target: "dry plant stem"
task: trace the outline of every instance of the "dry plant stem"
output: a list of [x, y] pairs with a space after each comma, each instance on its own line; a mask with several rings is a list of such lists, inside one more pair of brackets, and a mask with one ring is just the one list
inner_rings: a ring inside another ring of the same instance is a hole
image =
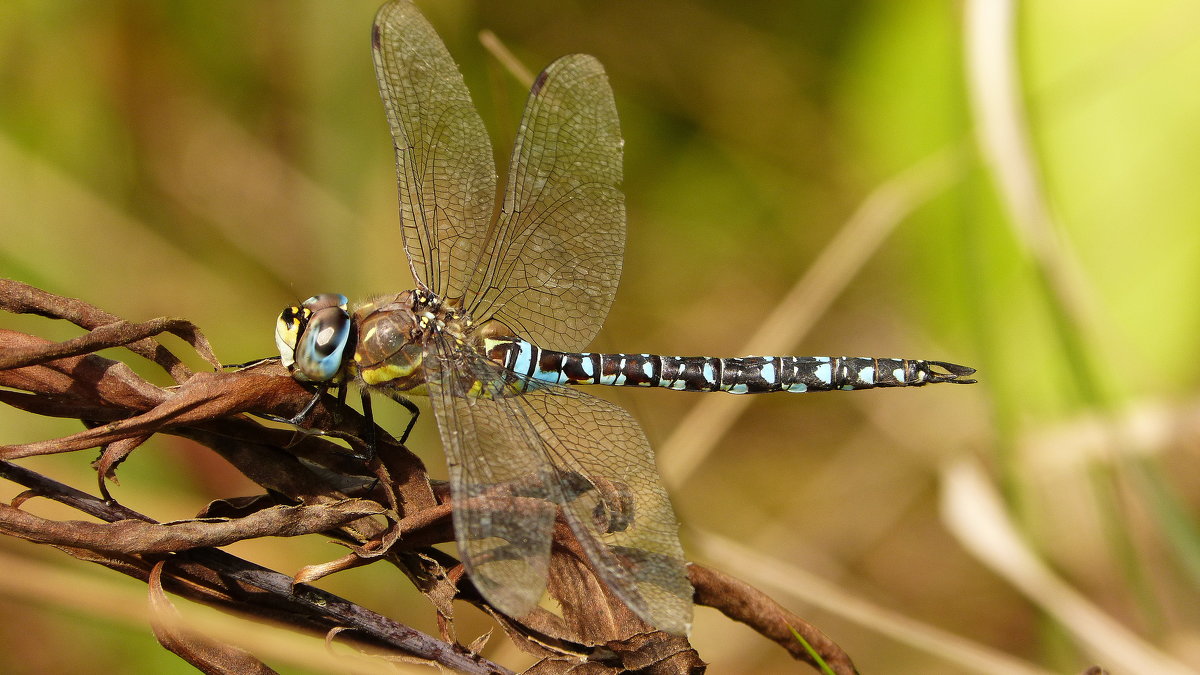
[[[17, 314], [29, 313], [69, 321], [93, 333], [80, 339], [64, 342], [59, 354], [42, 353], [37, 361], [20, 365], [28, 365], [65, 356], [87, 353], [103, 347], [125, 346], [135, 353], [160, 365], [177, 383], [185, 380], [193, 373], [175, 355], [148, 337], [164, 332], [174, 334], [195, 348], [202, 357], [216, 368], [221, 368], [207, 340], [192, 323], [181, 319], [158, 318], [143, 324], [129, 324], [122, 319], [82, 301], [55, 295], [14, 280], [0, 279], [0, 309]], [[6, 353], [0, 360], [0, 369], [12, 368], [22, 359], [29, 358], [27, 354]], [[100, 346], [88, 346], [91, 341]]]
[[837, 675], [851, 675], [858, 672], [848, 654], [818, 629], [796, 615], [788, 611], [757, 589], [742, 581], [718, 571], [691, 563], [689, 570], [689, 578], [695, 589], [695, 603], [716, 608], [730, 618], [744, 623], [789, 651], [795, 659], [817, 665], [791, 631], [792, 628], [806, 640]]
[[223, 546], [246, 539], [268, 536], [295, 536], [318, 533], [342, 526], [361, 518], [379, 514], [383, 511], [378, 504], [364, 500], [348, 500], [339, 504], [315, 506], [279, 506], [259, 510], [237, 519], [189, 520], [166, 524], [130, 519], [101, 524], [75, 521], [59, 522], [47, 520], [10, 506], [0, 504], [0, 523], [7, 534], [38, 543], [86, 549], [112, 555], [144, 555], [167, 554], [195, 548]]
[[[466, 673], [507, 673], [512, 672], [481, 657], [464, 654], [446, 643], [322, 590], [300, 585], [293, 586], [291, 577], [259, 566], [216, 549], [198, 548], [170, 556], [164, 571], [164, 581], [178, 594], [225, 609], [282, 622], [303, 630], [324, 632], [339, 627], [355, 629], [347, 637], [361, 643], [391, 647]], [[105, 503], [90, 495], [8, 462], [0, 462], [0, 476], [26, 486], [38, 494], [58, 501], [107, 522], [134, 521], [153, 523], [148, 517], [116, 504]], [[122, 556], [105, 559], [92, 551], [88, 559], [142, 580], [148, 580], [155, 561]], [[11, 515], [15, 508], [0, 509], [0, 528], [7, 534], [23, 537], [22, 533], [14, 530]], [[98, 526], [88, 523], [62, 523], [66, 525]]]

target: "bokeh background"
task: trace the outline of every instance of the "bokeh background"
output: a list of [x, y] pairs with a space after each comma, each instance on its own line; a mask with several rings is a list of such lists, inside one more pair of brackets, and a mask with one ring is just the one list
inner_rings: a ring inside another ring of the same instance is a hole
[[[660, 391], [601, 392], [632, 409], [658, 451], [691, 557], [752, 582], [823, 629], [867, 672], [1076, 672], [1097, 662], [1117, 673], [1162, 672], [1200, 663], [1200, 471], [1197, 466], [1200, 311], [1200, 5], [1184, 0], [1025, 3], [977, 2], [605, 2], [420, 2], [462, 68], [504, 161], [527, 89], [479, 41], [484, 29], [533, 71], [566, 52], [594, 53], [607, 67], [622, 118], [629, 232], [622, 287], [596, 349], [724, 355], [767, 353], [902, 356], [951, 360], [979, 367], [980, 385], [806, 396], [704, 397]], [[0, 4], [0, 274], [84, 300], [130, 320], [181, 315], [201, 325], [225, 363], [270, 355], [274, 317], [281, 307], [323, 290], [359, 297], [411, 285], [399, 240], [391, 148], [374, 81], [368, 38], [376, 1], [10, 0]], [[193, 672], [157, 645], [146, 622], [144, 586], [46, 548], [0, 538], [0, 672]], [[197, 445], [163, 436], [140, 449], [121, 469], [117, 499], [162, 520], [188, 517], [213, 498], [252, 493], [255, 487]], [[700, 607], [693, 642], [716, 673], [797, 669], [778, 647]], [[184, 615], [222, 639], [236, 639], [285, 672], [322, 672], [320, 641], [247, 624], [180, 602]], [[428, 603], [380, 565], [324, 579], [322, 586], [427, 631], [436, 630]], [[341, 555], [342, 549], [312, 538], [245, 543], [232, 551], [284, 572]], [[75, 432], [76, 425], [1, 409], [0, 444], [33, 441]], [[94, 491], [88, 455], [26, 462], [65, 482]], [[4, 315], [0, 325], [63, 340], [77, 331], [45, 320]], [[410, 441], [437, 476], [445, 469], [429, 417]], [[497, 635], [484, 653], [513, 668], [529, 662]], [[464, 605], [458, 628], [465, 641], [490, 629], [488, 620]], [[26, 508], [63, 518], [73, 515], [36, 501]]]

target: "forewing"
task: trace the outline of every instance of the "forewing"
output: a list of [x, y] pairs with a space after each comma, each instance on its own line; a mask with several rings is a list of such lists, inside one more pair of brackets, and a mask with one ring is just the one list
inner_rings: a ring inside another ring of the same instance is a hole
[[488, 257], [482, 261], [472, 314], [478, 319], [495, 318], [526, 339], [547, 348], [571, 351], [583, 349], [594, 337], [609, 311], [620, 276], [625, 238], [624, 198], [619, 188], [622, 177], [622, 141], [612, 91], [600, 62], [588, 55], [569, 55], [556, 60], [539, 75], [531, 90], [510, 161], [502, 213], [487, 245]]
[[415, 280], [446, 299], [462, 297], [482, 247], [493, 210], [496, 191], [496, 173], [489, 137], [473, 105], [462, 76], [435, 30], [408, 0], [394, 0], [382, 6], [375, 19], [372, 42], [377, 78], [395, 147], [402, 237]]
[[[600, 577], [638, 615], [659, 629], [685, 634], [691, 620], [692, 592], [677, 534], [677, 524], [647, 441], [635, 420], [620, 407], [571, 388], [525, 380], [478, 355], [443, 344], [434, 349], [440, 356], [427, 365], [428, 387], [449, 463], [457, 542], [474, 584], [496, 608], [517, 617], [532, 609], [545, 587], [550, 535], [557, 506], [562, 506], [564, 515]], [[483, 385], [469, 395], [473, 382]], [[529, 387], [521, 396], [513, 392]]]

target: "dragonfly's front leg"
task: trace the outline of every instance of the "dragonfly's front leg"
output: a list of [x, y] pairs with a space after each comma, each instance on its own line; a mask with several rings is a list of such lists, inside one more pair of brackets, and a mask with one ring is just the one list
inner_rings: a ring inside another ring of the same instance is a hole
[[[312, 411], [322, 396], [329, 388], [329, 383], [317, 383], [312, 397], [306, 405], [297, 413], [291, 417], [284, 417], [266, 413], [259, 415], [267, 419], [299, 427]], [[279, 356], [258, 359], [242, 363], [221, 365], [223, 369], [247, 370], [256, 366], [272, 361], [280, 361]], [[345, 386], [341, 384], [339, 394], [339, 402], [344, 406], [346, 397], [345, 392]]]
[[[304, 408], [291, 418], [284, 421], [298, 427], [302, 426], [302, 424], [315, 407], [327, 390], [327, 386], [317, 386], [314, 395]], [[345, 397], [343, 387], [343, 392], [340, 397], [340, 401], [344, 404]]]
[[[326, 435], [326, 432], [319, 429], [309, 428], [304, 426], [306, 420], [329, 387], [318, 385], [312, 397], [300, 411], [291, 417], [286, 417], [264, 412], [256, 412], [252, 414], [273, 421], [291, 426], [294, 433], [293, 439], [285, 447], [290, 447], [296, 444], [304, 435]], [[339, 396], [339, 402], [345, 406], [344, 390]]]

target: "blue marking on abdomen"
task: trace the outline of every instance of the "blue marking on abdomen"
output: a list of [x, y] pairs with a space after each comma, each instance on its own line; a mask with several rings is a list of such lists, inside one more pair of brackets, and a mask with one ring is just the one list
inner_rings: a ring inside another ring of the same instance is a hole
[[829, 358], [823, 358], [824, 363], [814, 369], [814, 375], [822, 382], [827, 385], [832, 385], [832, 370], [831, 363]]
[[517, 349], [517, 353], [513, 361], [512, 371], [521, 375], [530, 374], [532, 351], [535, 348], [530, 344], [523, 341], [514, 342]]
[[760, 373], [762, 379], [771, 384], [777, 383], [778, 379], [774, 362], [773, 357], [772, 360], [766, 361], [761, 368]]

